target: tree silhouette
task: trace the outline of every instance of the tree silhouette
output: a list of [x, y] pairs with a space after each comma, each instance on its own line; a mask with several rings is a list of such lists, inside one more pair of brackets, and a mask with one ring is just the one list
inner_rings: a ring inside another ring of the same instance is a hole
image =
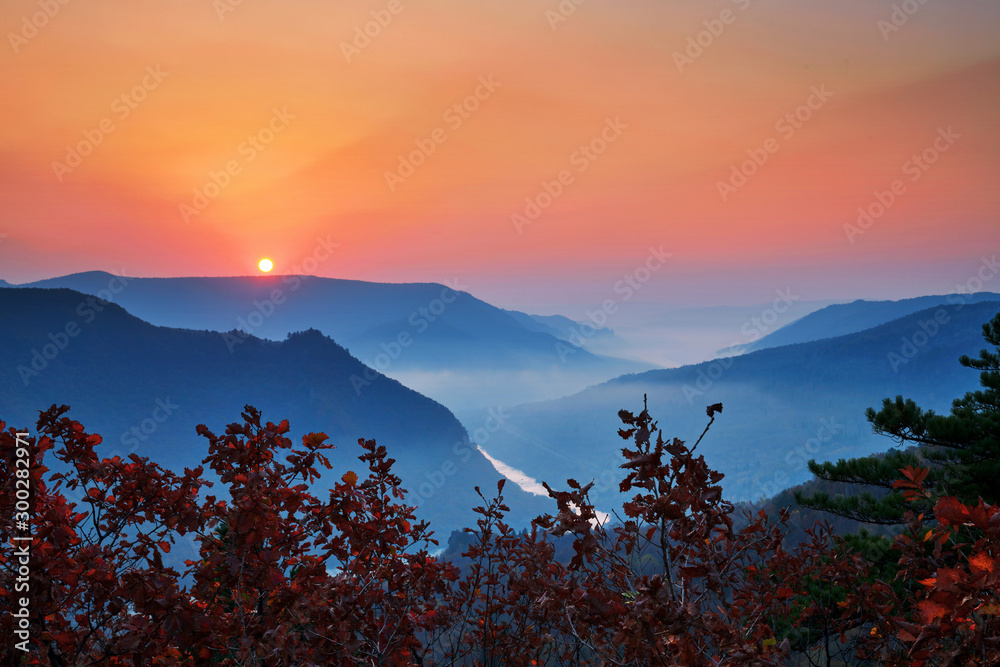
[[[1000, 512], [982, 499], [974, 505], [934, 492], [927, 468], [907, 467], [893, 487], [906, 504], [906, 532], [894, 542], [907, 597], [872, 573], [872, 566], [822, 524], [808, 530], [809, 539], [791, 552], [782, 547], [787, 512], [771, 523], [764, 514], [737, 516], [718, 485], [723, 478], [696, 452], [723, 406], [707, 407], [708, 424], [693, 445], [665, 436], [645, 406], [637, 415], [622, 409], [622, 492], [632, 494], [612, 520], [603, 521], [588, 496], [592, 485], [568, 479], [565, 491], [546, 486], [556, 508], [519, 533], [504, 522], [503, 479], [492, 499], [482, 495], [461, 568], [429, 555], [435, 539], [406, 498], [385, 447], [359, 439], [364, 476], [347, 471], [323, 499], [309, 491], [329, 464], [326, 434], [307, 433], [293, 446], [288, 422], [270, 423], [251, 405], [220, 435], [198, 426], [209, 447], [205, 460], [225, 492], [212, 496], [201, 467], [176, 475], [143, 458], [98, 458], [99, 437], [54, 406], [40, 415], [37, 438], [24, 440], [0, 421], [0, 591], [0, 634], [16, 638], [19, 576], [18, 479], [32, 486], [31, 559], [27, 574], [30, 635], [22, 645], [10, 640], [1, 649], [5, 664], [62, 665], [624, 665], [754, 665], [817, 664], [816, 655], [857, 664], [996, 664], [1000, 657], [999, 599]], [[174, 543], [194, 537], [200, 553], [180, 571], [164, 562]], [[556, 558], [556, 540], [573, 541], [567, 563]], [[53, 455], [65, 472], [51, 473], [44, 464]], [[31, 455], [27, 469], [16, 462], [27, 450]]]
[[[954, 401], [949, 415], [939, 415], [930, 410], [922, 410], [911, 400], [898, 396], [893, 400], [885, 398], [881, 410], [868, 409], [866, 415], [875, 433], [891, 437], [900, 445], [909, 445], [906, 450], [893, 449], [884, 454], [825, 463], [809, 461], [809, 470], [820, 479], [856, 485], [866, 490], [856, 495], [833, 497], [826, 493], [796, 494], [796, 501], [806, 507], [821, 510], [867, 523], [901, 525], [906, 524], [905, 513], [908, 509], [932, 510], [935, 496], [950, 495], [974, 504], [980, 498], [994, 505], [1000, 498], [1000, 384], [1000, 313], [983, 326], [983, 336], [995, 351], [984, 349], [976, 359], [964, 355], [958, 360], [962, 366], [980, 371], [981, 390], [971, 391]], [[929, 468], [928, 480], [935, 494], [914, 508], [904, 500], [903, 494], [893, 486], [902, 468], [921, 466]]]

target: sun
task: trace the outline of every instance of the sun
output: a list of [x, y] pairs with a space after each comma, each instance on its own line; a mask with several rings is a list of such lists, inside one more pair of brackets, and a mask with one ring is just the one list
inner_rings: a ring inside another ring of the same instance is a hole
[[260, 260], [258, 266], [261, 272], [267, 273], [273, 269], [273, 263], [269, 258], [264, 258]]

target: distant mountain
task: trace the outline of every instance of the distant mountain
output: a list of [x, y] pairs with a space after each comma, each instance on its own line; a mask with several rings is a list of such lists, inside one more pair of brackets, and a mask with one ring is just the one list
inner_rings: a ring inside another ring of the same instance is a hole
[[[323, 472], [320, 493], [349, 469], [364, 475], [357, 438], [373, 438], [386, 447], [423, 518], [430, 519], [445, 539], [451, 529], [473, 524], [476, 515], [470, 510], [480, 502], [472, 487], [492, 488], [500, 476], [469, 440], [466, 431], [447, 408], [367, 368], [334, 341], [313, 330], [292, 334], [280, 343], [248, 337], [230, 350], [219, 333], [152, 326], [126, 312], [123, 308], [68, 289], [7, 289], [0, 290], [0, 414], [9, 426], [33, 427], [39, 411], [53, 404], [70, 404], [71, 416], [105, 439], [99, 451], [108, 456], [137, 453], [176, 470], [197, 465], [206, 454], [206, 441], [194, 432], [201, 422], [217, 433], [239, 419], [245, 403], [260, 408], [267, 420], [289, 419], [295, 439], [310, 431], [325, 431], [337, 446], [332, 455], [335, 470]], [[526, 522], [544, 507], [536, 497], [513, 490], [508, 496], [515, 520]], [[352, 385], [352, 375], [372, 379], [360, 395]]]
[[[599, 356], [565, 342], [549, 332], [526, 328], [513, 316], [456, 288], [438, 284], [387, 284], [304, 276], [267, 276], [220, 278], [123, 278], [102, 272], [88, 272], [35, 282], [26, 287], [72, 289], [113, 301], [138, 317], [156, 325], [226, 332], [236, 330], [262, 338], [282, 340], [291, 332], [314, 328], [333, 338], [369, 366], [457, 409], [516, 403], [564, 395], [618, 375], [652, 368], [649, 364]], [[238, 346], [242, 337], [227, 336], [228, 347]]]
[[982, 326], [1000, 310], [1000, 301], [938, 306], [858, 333], [771, 349], [679, 368], [624, 376], [562, 399], [520, 406], [512, 410], [502, 429], [484, 447], [490, 455], [533, 478], [558, 485], [571, 476], [583, 483], [596, 479], [594, 493], [607, 499], [606, 509], [617, 503], [621, 441], [617, 434], [620, 408], [638, 413], [647, 394], [650, 410], [667, 436], [695, 442], [707, 422], [705, 407], [721, 401], [725, 408], [699, 448], [709, 464], [727, 474], [722, 483], [730, 498], [756, 500], [808, 479], [807, 459], [833, 460], [886, 450], [892, 442], [872, 434], [864, 415], [865, 408], [880, 406], [883, 398], [903, 394], [925, 407], [947, 412], [953, 399], [978, 386], [978, 375], [958, 365], [958, 356], [976, 353], [987, 345], [981, 336]]
[[[576, 321], [561, 315], [540, 315], [528, 314], [518, 311], [507, 310], [505, 311], [528, 330], [546, 333], [571, 344], [585, 349], [592, 354], [619, 359], [630, 359], [634, 361], [642, 361], [637, 357], [634, 345], [615, 333], [614, 329], [604, 326], [597, 326], [589, 320]], [[648, 370], [662, 365], [643, 361], [635, 370]]]
[[862, 331], [913, 313], [942, 304], [975, 303], [1000, 300], [1000, 294], [984, 292], [968, 295], [961, 294], [926, 296], [896, 301], [873, 301], [857, 300], [850, 303], [831, 305], [803, 317], [764, 336], [740, 346], [720, 350], [721, 355], [750, 352], [758, 350], [828, 338]]
[[567, 341], [584, 335], [597, 338], [609, 338], [615, 336], [614, 331], [605, 327], [597, 327], [588, 322], [578, 322], [561, 315], [553, 315], [547, 316], [528, 314], [518, 311], [504, 310], [525, 328], [531, 331], [546, 333]]
[[[633, 301], [623, 304], [610, 320], [616, 334], [628, 342], [628, 350], [615, 355], [640, 359], [668, 368], [698, 363], [716, 358], [720, 348], [744, 345], [814, 311], [834, 303], [833, 301], [807, 301], [789, 288], [775, 289], [771, 300], [756, 304], [739, 306], [720, 306], [668, 309], [661, 304]], [[596, 347], [591, 351], [602, 351]]]

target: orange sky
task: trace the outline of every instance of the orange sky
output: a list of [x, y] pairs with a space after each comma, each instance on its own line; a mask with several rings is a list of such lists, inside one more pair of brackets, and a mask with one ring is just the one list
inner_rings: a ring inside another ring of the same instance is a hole
[[[794, 286], [804, 298], [889, 297], [948, 291], [975, 272], [984, 252], [1000, 249], [1000, 2], [929, 0], [890, 33], [893, 2], [587, 0], [557, 23], [558, 1], [383, 0], [343, 3], [314, 0], [172, 0], [165, 2], [6, 0], [0, 7], [5, 42], [0, 55], [0, 278], [17, 283], [94, 268], [147, 276], [251, 274], [261, 256], [271, 256], [278, 272], [291, 272], [316, 251], [318, 237], [340, 245], [332, 258], [316, 264], [317, 275], [387, 281], [459, 281], [477, 296], [508, 306], [599, 303], [620, 277], [643, 263], [650, 246], [662, 246], [673, 258], [642, 295], [645, 300], [706, 305], [764, 300], [778, 287]], [[906, 189], [870, 228], [850, 241], [844, 228], [898, 178]], [[718, 184], [769, 140], [773, 151], [750, 178], [723, 198]], [[562, 172], [568, 185], [530, 225], [511, 221]], [[417, 141], [435, 148], [407, 178], [397, 177], [400, 158], [418, 149]], [[377, 16], [386, 23], [364, 48], [344, 49]], [[603, 134], [611, 140], [593, 161], [578, 150]], [[927, 149], [938, 159], [924, 171], [907, 162]], [[940, 153], [933, 142], [948, 127], [957, 137]], [[689, 61], [678, 61], [692, 38], [705, 45]], [[195, 215], [195, 189], [213, 195]], [[813, 89], [832, 93], [804, 110]], [[67, 147], [90, 153], [76, 164]], [[777, 123], [798, 109], [803, 121]], [[454, 111], [466, 99], [472, 111]]]

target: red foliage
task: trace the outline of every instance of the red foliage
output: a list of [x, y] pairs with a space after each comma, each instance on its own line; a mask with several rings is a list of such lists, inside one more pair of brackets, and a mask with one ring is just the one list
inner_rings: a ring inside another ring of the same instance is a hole
[[[952, 497], [941, 497], [935, 503], [933, 523], [922, 515], [907, 514], [908, 532], [897, 539], [896, 547], [900, 550], [901, 579], [918, 584], [913, 598], [904, 602], [897, 599], [886, 584], [873, 591], [885, 610], [895, 606], [907, 610], [904, 614], [875, 616], [882, 631], [876, 641], [888, 665], [1000, 665], [1000, 566], [1000, 510], [981, 501], [975, 506], [969, 506]], [[916, 481], [916, 477], [904, 471], [906, 478]]]
[[[359, 439], [366, 475], [347, 471], [324, 499], [310, 493], [331, 448], [322, 432], [306, 434], [297, 447], [287, 436], [290, 424], [265, 422], [252, 406], [220, 436], [199, 425], [209, 447], [205, 463], [221, 482], [225, 497], [213, 497], [200, 467], [178, 476], [141, 457], [100, 459], [94, 450], [101, 440], [54, 407], [40, 415], [30, 468], [19, 476], [33, 487], [30, 589], [31, 651], [23, 655], [8, 639], [3, 657], [41, 665], [455, 665], [786, 665], [799, 628], [818, 628], [824, 641], [858, 637], [860, 655], [889, 664], [999, 664], [1000, 513], [990, 505], [967, 506], [953, 498], [938, 499], [933, 518], [909, 515], [909, 533], [898, 539], [902, 579], [917, 592], [912, 600], [872, 577], [868, 566], [820, 525], [809, 531], [809, 542], [790, 552], [781, 545], [787, 513], [772, 523], [762, 514], [739, 518], [723, 497], [718, 474], [683, 440], [665, 439], [648, 413], [621, 412], [624, 463], [620, 490], [631, 495], [614, 521], [602, 522], [589, 497], [591, 486], [568, 480], [565, 492], [547, 487], [557, 509], [519, 533], [506, 524], [502, 480], [493, 499], [483, 498], [463, 572], [427, 553], [434, 540], [427, 524], [418, 521], [383, 446]], [[16, 440], [13, 431], [0, 432], [0, 591], [0, 634], [14, 636], [16, 601]], [[163, 556], [180, 542], [193, 540], [200, 551], [182, 573], [164, 566]], [[925, 469], [906, 469], [898, 485], [913, 499], [924, 498]], [[568, 564], [557, 560], [553, 538], [572, 537], [574, 554]], [[54, 454], [64, 472], [52, 475], [43, 460]], [[723, 406], [708, 407], [709, 427]], [[838, 603], [827, 593], [847, 590]]]
[[[178, 476], [134, 454], [127, 462], [118, 458], [99, 460], [93, 450], [102, 438], [85, 433], [81, 425], [65, 417], [66, 406], [43, 413], [38, 424], [39, 437], [31, 442], [30, 484], [32, 491], [31, 523], [32, 533], [28, 598], [32, 619], [33, 664], [71, 665], [92, 663], [125, 664], [120, 658], [138, 651], [149, 656], [163, 655], [162, 648], [179, 625], [175, 612], [184, 600], [176, 571], [163, 567], [162, 556], [174, 539], [199, 528], [202, 519], [197, 497], [203, 483], [200, 468]], [[0, 515], [4, 544], [0, 557], [3, 568], [0, 636], [14, 637], [15, 587], [13, 579], [15, 495], [15, 438], [12, 430], [1, 434]], [[70, 471], [45, 477], [44, 455], [52, 450]], [[68, 503], [64, 492], [82, 496], [82, 504]], [[12, 645], [3, 648], [14, 654]]]

